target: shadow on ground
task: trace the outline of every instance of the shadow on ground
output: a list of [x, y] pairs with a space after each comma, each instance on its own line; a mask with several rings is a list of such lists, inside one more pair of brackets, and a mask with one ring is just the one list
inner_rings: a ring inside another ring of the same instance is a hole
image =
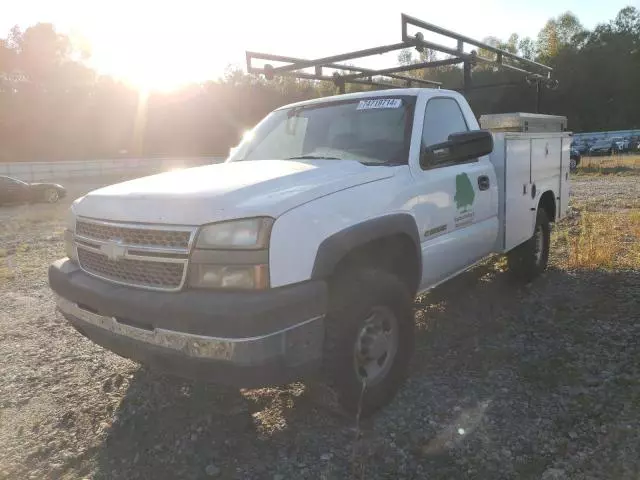
[[638, 478], [640, 443], [638, 428], [640, 409], [638, 325], [640, 275], [636, 272], [569, 272], [553, 269], [529, 287], [518, 286], [495, 264], [488, 264], [456, 278], [417, 301], [418, 342], [411, 378], [393, 403], [362, 428], [362, 440], [355, 442], [354, 421], [333, 415], [313, 401], [303, 385], [244, 392], [172, 379], [141, 369], [136, 372], [116, 414], [116, 419], [94, 455], [96, 478], [303, 478], [341, 479], [354, 478], [542, 478]]

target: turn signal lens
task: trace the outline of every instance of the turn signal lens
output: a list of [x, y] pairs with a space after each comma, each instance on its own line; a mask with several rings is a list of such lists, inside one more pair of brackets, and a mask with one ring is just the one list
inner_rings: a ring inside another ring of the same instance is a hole
[[232, 266], [201, 264], [192, 264], [190, 269], [189, 280], [189, 286], [197, 288], [226, 289], [252, 289], [257, 290], [268, 288], [268, 269], [267, 265], [254, 265]]

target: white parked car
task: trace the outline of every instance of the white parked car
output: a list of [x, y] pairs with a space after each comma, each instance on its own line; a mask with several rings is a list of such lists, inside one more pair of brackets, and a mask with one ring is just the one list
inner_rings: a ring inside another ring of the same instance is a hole
[[507, 254], [510, 269], [519, 278], [529, 282], [547, 268], [551, 224], [565, 216], [569, 194], [569, 132], [560, 132], [493, 132], [481, 129], [467, 101], [457, 92], [434, 89], [397, 89], [320, 98], [278, 108], [260, 122], [224, 163], [151, 176], [98, 189], [72, 203], [65, 239], [67, 256], [50, 265], [49, 278], [60, 311], [77, 330], [93, 341], [121, 355], [178, 375], [245, 387], [285, 383], [318, 375], [334, 387], [345, 410], [355, 412], [361, 403], [363, 416], [374, 412], [392, 400], [406, 377], [414, 345], [413, 299], [416, 295], [452, 278], [492, 254]]
[[610, 140], [615, 143], [618, 152], [625, 152], [629, 150], [630, 146], [630, 140], [625, 138], [619, 137], [615, 137]]

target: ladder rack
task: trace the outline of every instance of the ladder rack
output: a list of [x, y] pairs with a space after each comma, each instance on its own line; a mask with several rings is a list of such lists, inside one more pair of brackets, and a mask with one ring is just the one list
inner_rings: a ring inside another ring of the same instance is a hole
[[[247, 73], [262, 74], [270, 80], [278, 76], [286, 76], [303, 79], [332, 81], [342, 94], [347, 83], [389, 88], [398, 88], [416, 86], [440, 88], [442, 83], [431, 80], [403, 75], [407, 72], [458, 64], [463, 64], [463, 86], [461, 90], [466, 93], [474, 89], [518, 85], [522, 82], [507, 82], [485, 85], [474, 85], [472, 81], [472, 68], [479, 64], [486, 64], [521, 74], [529, 85], [535, 85], [538, 93], [538, 105], [541, 87], [555, 89], [558, 85], [557, 80], [551, 78], [552, 68], [548, 66], [525, 58], [504, 50], [423, 21], [405, 14], [401, 14], [401, 42], [311, 60], [293, 57], [248, 51], [246, 53]], [[450, 55], [445, 59], [379, 69], [364, 68], [340, 63], [413, 47], [420, 52], [426, 49]], [[408, 34], [409, 26], [443, 36], [456, 41], [457, 47], [453, 48], [425, 40], [424, 33], [420, 31], [413, 35]], [[493, 53], [496, 58], [488, 58], [480, 56], [475, 49], [468, 53], [464, 51], [467, 44], [478, 49]], [[261, 67], [254, 66], [253, 61], [276, 62], [284, 65], [275, 66], [271, 63], [266, 63]], [[334, 70], [333, 74], [328, 74], [325, 70]], [[313, 72], [303, 71], [312, 68]]]

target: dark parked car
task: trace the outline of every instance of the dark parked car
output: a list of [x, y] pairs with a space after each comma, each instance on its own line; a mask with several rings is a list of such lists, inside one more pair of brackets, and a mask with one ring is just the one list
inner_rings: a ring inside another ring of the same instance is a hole
[[571, 144], [571, 146], [572, 150], [576, 150], [578, 153], [580, 155], [588, 153], [589, 149], [589, 144], [585, 142], [581, 141], [576, 141]]
[[591, 155], [610, 155], [614, 153], [618, 153], [619, 149], [617, 143], [611, 139], [605, 139], [597, 142], [590, 148], [589, 153]]
[[5, 176], [0, 176], [0, 204], [21, 203], [29, 202], [30, 203], [41, 202], [54, 203], [66, 196], [66, 191], [64, 187], [58, 184], [48, 183], [28, 183], [21, 180]]
[[570, 169], [571, 171], [575, 171], [578, 165], [580, 164], [581, 156], [580, 152], [575, 148], [572, 147], [570, 150]]

